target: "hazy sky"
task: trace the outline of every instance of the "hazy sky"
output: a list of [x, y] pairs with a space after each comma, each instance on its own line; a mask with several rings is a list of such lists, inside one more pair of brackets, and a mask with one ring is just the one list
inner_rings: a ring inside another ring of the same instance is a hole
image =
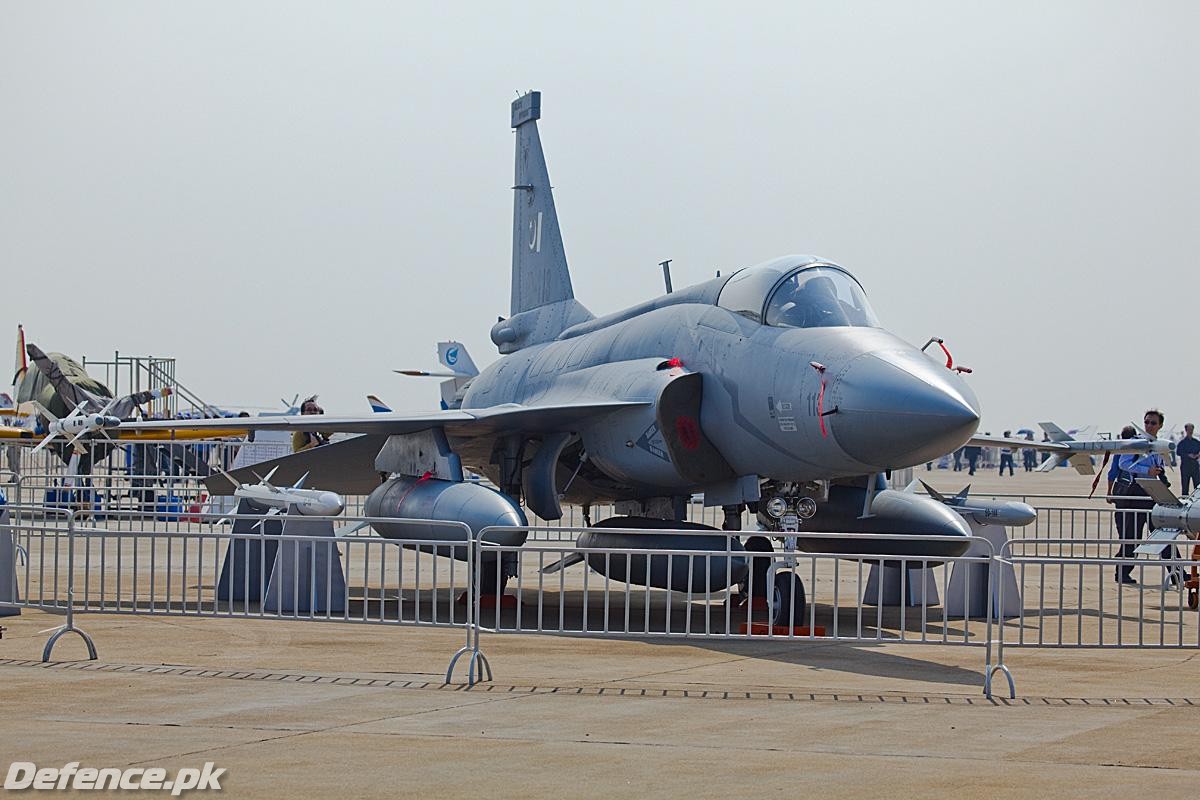
[[497, 357], [487, 331], [508, 310], [513, 157], [508, 105], [520, 89], [544, 92], [541, 127], [577, 297], [598, 315], [661, 293], [660, 259], [672, 258], [677, 287], [786, 253], [814, 253], [842, 264], [860, 277], [884, 325], [917, 345], [938, 334], [972, 375], [989, 431], [1051, 419], [1112, 429], [1158, 403], [1173, 423], [1200, 416], [1193, 345], [1200, 337], [1196, 222], [1200, 217], [1200, 4], [1193, 2], [692, 3], [494, 4], [154, 2], [0, 3], [0, 264], [5, 279], [0, 334], [9, 338], [19, 321], [44, 348], [97, 358], [120, 352], [176, 356], [182, 382], [213, 403], [269, 406], [292, 394], [318, 392], [327, 411], [365, 412], [368, 391], [407, 411], [436, 404], [436, 384], [393, 375], [391, 368], [433, 366], [438, 338], [461, 338], [481, 365]]

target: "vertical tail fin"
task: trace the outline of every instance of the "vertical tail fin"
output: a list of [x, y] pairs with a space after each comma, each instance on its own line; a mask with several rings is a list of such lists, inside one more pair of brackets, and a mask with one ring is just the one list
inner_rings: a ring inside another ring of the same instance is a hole
[[590, 312], [575, 300], [547, 168], [537, 125], [540, 114], [540, 92], [532, 91], [512, 102], [511, 123], [516, 132], [516, 144], [510, 318], [499, 323], [492, 329], [492, 339], [502, 353], [510, 353], [530, 345], [550, 340], [571, 325], [594, 318]]
[[1049, 440], [1053, 442], [1065, 442], [1074, 441], [1074, 437], [1069, 434], [1056, 424], [1052, 422], [1042, 422], [1038, 424], [1045, 432], [1049, 436]]
[[532, 91], [513, 102], [511, 123], [516, 132], [516, 156], [511, 299], [511, 313], [515, 314], [574, 297], [551, 187], [537, 124], [540, 114], [540, 92]]
[[24, 375], [28, 366], [26, 352], [25, 337], [22, 325], [18, 324], [17, 334], [16, 351], [16, 356], [14, 368], [14, 375], [12, 383], [15, 387]]
[[439, 362], [453, 372], [462, 376], [443, 381], [440, 385], [441, 405], [442, 409], [461, 408], [462, 398], [466, 388], [479, 371], [462, 343], [450, 341], [438, 343]]
[[477, 375], [479, 371], [462, 343], [454, 341], [438, 342], [438, 354], [439, 362], [453, 372], [472, 377]]

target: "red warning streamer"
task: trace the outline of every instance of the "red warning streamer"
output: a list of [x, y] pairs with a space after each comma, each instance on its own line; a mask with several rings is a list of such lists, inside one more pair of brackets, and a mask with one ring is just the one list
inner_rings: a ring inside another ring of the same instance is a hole
[[948, 369], [953, 369], [953, 360], [950, 352], [942, 340], [936, 340], [939, 346], [947, 357], [946, 368]]
[[1107, 468], [1111, 457], [1111, 453], [1106, 451], [1103, 460], [1102, 468], [1096, 475], [1091, 485], [1091, 489], [1088, 496], [1090, 498], [1094, 495], [1101, 477], [1107, 473]]
[[823, 438], [828, 437], [828, 432], [824, 420], [823, 400], [827, 383], [825, 376], [826, 367], [818, 362], [813, 361], [809, 363], [818, 373], [821, 377], [821, 381], [820, 388], [817, 400], [817, 408], [820, 430]]

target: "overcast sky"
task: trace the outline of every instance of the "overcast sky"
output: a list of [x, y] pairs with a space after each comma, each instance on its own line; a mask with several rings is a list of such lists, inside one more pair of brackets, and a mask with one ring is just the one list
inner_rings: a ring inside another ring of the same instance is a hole
[[916, 345], [937, 334], [968, 367], [990, 431], [1047, 420], [1112, 429], [1160, 404], [1170, 424], [1200, 416], [1194, 345], [1200, 339], [1197, 222], [1200, 217], [1200, 3], [1005, 2], [468, 4], [199, 2], [15, 3], [0, 4], [0, 334], [10, 337], [19, 321], [43, 348], [96, 358], [120, 352], [176, 356], [181, 381], [214, 404], [278, 406], [278, 398], [317, 392], [328, 412], [365, 412], [368, 391], [407, 411], [435, 405], [437, 384], [394, 375], [392, 368], [434, 366], [437, 339], [460, 338], [481, 365], [497, 357], [487, 331], [508, 310], [513, 154], [508, 108], [518, 89], [543, 91], [542, 132], [577, 298], [599, 315], [661, 293], [660, 259], [672, 258], [677, 287], [786, 253], [813, 253], [840, 263], [860, 277], [884, 325]]

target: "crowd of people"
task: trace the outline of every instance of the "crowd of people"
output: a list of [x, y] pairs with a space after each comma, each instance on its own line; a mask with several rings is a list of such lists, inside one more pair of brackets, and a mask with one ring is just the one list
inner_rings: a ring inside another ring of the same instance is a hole
[[[997, 448], [968, 445], [958, 449], [951, 455], [953, 471], [966, 471], [972, 476], [981, 468], [999, 468], [999, 474], [1004, 476], [1006, 468], [1010, 476], [1015, 475], [1015, 458], [1017, 454], [1014, 450], [1019, 450], [1023, 472], [1033, 472], [1040, 463], [1046, 461], [1050, 455], [1044, 452], [1040, 454], [1037, 449], [1007, 446]], [[1022, 429], [1017, 432], [1019, 437], [1034, 442], [1033, 430]], [[1012, 431], [1007, 430], [1002, 433], [1005, 438], [1012, 438]], [[1049, 434], [1043, 434], [1043, 441], [1049, 441]], [[932, 462], [926, 466], [928, 470], [933, 468]], [[984, 436], [991, 436], [991, 432], [986, 432]]]

